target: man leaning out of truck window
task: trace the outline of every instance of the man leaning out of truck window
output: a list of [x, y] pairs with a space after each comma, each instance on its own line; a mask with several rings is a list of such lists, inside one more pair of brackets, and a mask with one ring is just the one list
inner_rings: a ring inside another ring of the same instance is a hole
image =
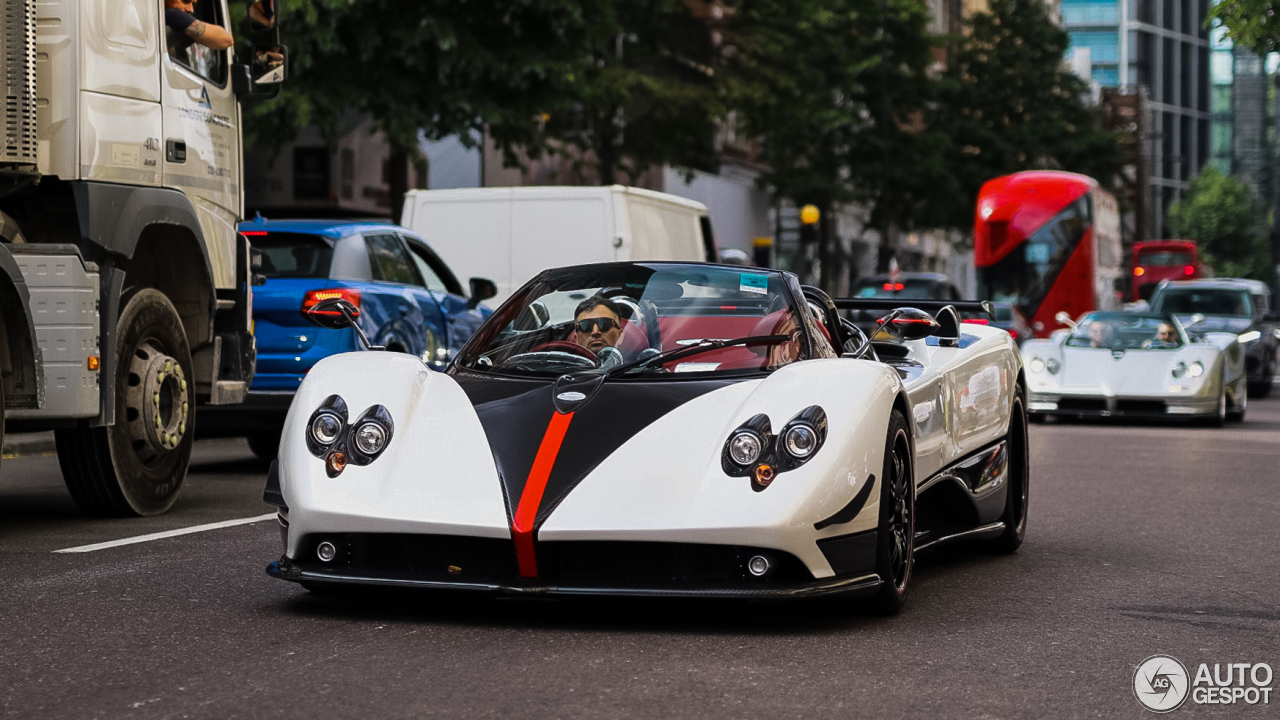
[[183, 60], [187, 48], [194, 43], [215, 50], [221, 50], [231, 47], [234, 43], [231, 33], [220, 26], [201, 21], [193, 15], [196, 0], [165, 0], [165, 21], [168, 32], [167, 45], [169, 54], [176, 59]]

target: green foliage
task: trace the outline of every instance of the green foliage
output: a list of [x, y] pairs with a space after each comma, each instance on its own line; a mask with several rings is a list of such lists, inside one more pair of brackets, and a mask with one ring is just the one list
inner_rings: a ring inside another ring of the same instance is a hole
[[1116, 134], [1100, 130], [1100, 113], [1082, 103], [1087, 85], [1063, 66], [1063, 54], [1068, 45], [1068, 35], [1049, 20], [1045, 4], [1039, 0], [992, 0], [989, 13], [977, 13], [969, 22], [970, 33], [959, 42], [958, 51], [930, 124], [944, 127], [951, 140], [948, 163], [961, 189], [946, 207], [947, 225], [967, 228], [972, 222], [973, 206], [982, 183], [996, 176], [1029, 169], [1057, 169], [1087, 174], [1110, 186], [1121, 169], [1122, 157]]
[[600, 29], [612, 27], [610, 3], [573, 0], [526, 0], [516, 3], [493, 0], [286, 0], [281, 35], [290, 50], [289, 78], [278, 98], [253, 108], [248, 124], [259, 146], [291, 141], [301, 127], [315, 123], [328, 138], [335, 139], [348, 113], [372, 116], [395, 148], [413, 148], [420, 130], [431, 140], [460, 133], [464, 140], [483, 127], [502, 145], [519, 144], [535, 150], [542, 144], [541, 115], [571, 92], [583, 60], [581, 49], [597, 40]]
[[1265, 209], [1254, 197], [1246, 184], [1235, 178], [1224, 176], [1210, 165], [1189, 186], [1181, 200], [1170, 205], [1168, 220], [1171, 230], [1176, 236], [1197, 239], [1202, 254], [1219, 276], [1250, 277], [1270, 280], [1272, 275], [1269, 246], [1265, 234], [1259, 230], [1265, 226]]
[[714, 168], [716, 160], [713, 142], [716, 119], [724, 113], [716, 87], [707, 25], [695, 18], [682, 0], [649, 0], [645, 2], [620, 2], [612, 4], [607, 22], [601, 23], [581, 51], [583, 59], [555, 106], [550, 108], [545, 137], [562, 147], [575, 149], [574, 157], [579, 166], [591, 166], [602, 185], [616, 182], [620, 173], [633, 178], [653, 165], [674, 164], [689, 167]]
[[[733, 23], [731, 39], [736, 52], [728, 61], [728, 91], [746, 133], [759, 139], [765, 179], [779, 197], [818, 206], [828, 218], [833, 207], [854, 201], [867, 204], [872, 224], [883, 229], [891, 221], [908, 226], [925, 211], [932, 192], [945, 191], [947, 178], [940, 163], [945, 140], [919, 122], [934, 90], [927, 71], [932, 61], [931, 44], [925, 30], [927, 7], [917, 0], [755, 0], [742, 4]], [[841, 273], [829, 224], [820, 239], [825, 285]]]
[[1207, 23], [1221, 22], [1226, 28], [1228, 36], [1238, 44], [1252, 49], [1262, 55], [1280, 50], [1280, 0], [1221, 0], [1209, 10]]

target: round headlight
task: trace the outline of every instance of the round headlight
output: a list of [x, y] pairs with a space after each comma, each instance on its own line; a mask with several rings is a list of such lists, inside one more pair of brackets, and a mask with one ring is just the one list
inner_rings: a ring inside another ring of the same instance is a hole
[[1045, 363], [1040, 358], [1036, 357], [1031, 360], [1029, 364], [1030, 370], [1034, 373], [1039, 373], [1044, 371], [1045, 367]]
[[755, 463], [760, 457], [762, 446], [759, 436], [752, 432], [742, 431], [731, 437], [729, 444], [729, 454], [732, 461], [739, 465], [746, 466]]
[[1171, 374], [1175, 379], [1180, 378], [1186, 373], [1187, 368], [1184, 362], [1178, 362], [1172, 367]]
[[378, 453], [384, 448], [386, 441], [386, 432], [379, 424], [372, 422], [367, 422], [360, 425], [357, 429], [354, 436], [356, 447], [363, 453], [367, 455], [374, 455]]
[[1195, 378], [1204, 374], [1204, 367], [1201, 362], [1197, 361], [1191, 364], [1187, 370], [1188, 377]]
[[313, 439], [318, 443], [325, 446], [333, 444], [337, 439], [342, 427], [342, 423], [336, 416], [326, 413], [321, 413], [314, 418], [310, 427], [310, 432]]
[[1060, 369], [1060, 364], [1058, 360], [1052, 358], [1046, 361], [1045, 366], [1050, 374], [1057, 374]]
[[805, 458], [812, 454], [816, 448], [818, 440], [817, 435], [813, 429], [807, 425], [801, 424], [790, 427], [783, 435], [783, 444], [786, 451], [795, 458]]

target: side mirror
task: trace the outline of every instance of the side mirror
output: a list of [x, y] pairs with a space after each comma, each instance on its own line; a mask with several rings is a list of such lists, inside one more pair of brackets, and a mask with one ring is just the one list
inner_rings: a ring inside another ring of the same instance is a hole
[[1060, 311], [1055, 314], [1054, 318], [1057, 322], [1068, 326], [1074, 329], [1078, 324], [1073, 320], [1069, 314], [1064, 311]]
[[468, 307], [472, 309], [476, 308], [480, 303], [497, 295], [497, 289], [496, 285], [491, 279], [474, 277], [469, 279], [470, 293], [470, 297], [468, 301]]
[[252, 286], [261, 286], [266, 284], [268, 278], [261, 271], [263, 267], [263, 254], [261, 249], [250, 247], [250, 281]]
[[921, 310], [913, 308], [899, 308], [884, 328], [893, 336], [903, 340], [917, 340], [939, 334], [941, 327], [934, 317]]
[[239, 34], [246, 44], [241, 44], [238, 54], [249, 63], [233, 66], [232, 76], [234, 92], [239, 96], [250, 95], [264, 97], [274, 97], [278, 92], [278, 85], [284, 82], [287, 77], [287, 64], [288, 49], [280, 41], [281, 14], [278, 0], [247, 0]]
[[353, 304], [342, 298], [331, 298], [321, 301], [306, 310], [307, 318], [315, 324], [325, 329], [339, 329], [355, 326], [361, 311]]

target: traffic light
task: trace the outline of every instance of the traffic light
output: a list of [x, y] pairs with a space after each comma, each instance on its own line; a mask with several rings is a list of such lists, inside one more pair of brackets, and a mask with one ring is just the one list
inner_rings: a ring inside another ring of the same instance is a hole
[[801, 226], [800, 229], [800, 240], [802, 244], [810, 244], [815, 243], [819, 240], [818, 225], [820, 218], [820, 212], [818, 208], [811, 203], [802, 207], [800, 213]]

